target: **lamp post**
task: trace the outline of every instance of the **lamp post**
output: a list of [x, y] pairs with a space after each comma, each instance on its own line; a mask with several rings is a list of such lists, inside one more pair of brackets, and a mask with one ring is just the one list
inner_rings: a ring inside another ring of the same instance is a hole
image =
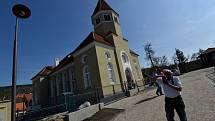
[[16, 119], [16, 86], [17, 70], [17, 49], [18, 39], [17, 41], [18, 35], [18, 26], [19, 18], [24, 19], [28, 18], [29, 16], [30, 18], [31, 12], [29, 8], [25, 6], [20, 4], [15, 4], [17, 5], [14, 5], [12, 9], [13, 13], [16, 17], [15, 32], [15, 36], [13, 48], [13, 57], [12, 74], [12, 95], [11, 112], [11, 121], [15, 121]]

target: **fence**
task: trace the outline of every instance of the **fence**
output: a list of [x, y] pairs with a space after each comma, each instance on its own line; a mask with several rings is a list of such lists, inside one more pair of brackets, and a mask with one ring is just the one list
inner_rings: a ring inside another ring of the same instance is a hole
[[[96, 104], [101, 102], [101, 99], [107, 98], [106, 100], [102, 100], [102, 101], [111, 102], [111, 101], [119, 99], [125, 96], [125, 92], [119, 89], [121, 89], [121, 84], [115, 84], [117, 85], [112, 85], [101, 87], [97, 87], [92, 89], [87, 92], [85, 92], [78, 94], [74, 95], [74, 94], [65, 94], [57, 97], [56, 101], [56, 105], [45, 108], [39, 109], [41, 110], [27, 112], [23, 115], [25, 116], [20, 116], [16, 119], [19, 121], [31, 121], [41, 119], [50, 115], [54, 115], [55, 114], [64, 112], [68, 111], [70, 112], [77, 111], [80, 105], [87, 101], [91, 103], [91, 105]], [[143, 82], [141, 81], [139, 81], [135, 84], [139, 84], [142, 83], [142, 85], [135, 85], [137, 86], [139, 92], [139, 87], [144, 86]], [[107, 92], [109, 92], [108, 96], [107, 97], [103, 97], [104, 92], [103, 91], [108, 88]], [[124, 87], [126, 84], [128, 83], [124, 83]], [[120, 92], [122, 93], [119, 93]]]
[[64, 112], [66, 111], [73, 112], [71, 111], [76, 111], [80, 105], [84, 103], [85, 101], [89, 101], [91, 104], [95, 104], [100, 102], [100, 95], [99, 88], [95, 88], [95, 89], [86, 93], [79, 94], [75, 95], [68, 94], [62, 95], [57, 97], [57, 104], [58, 105], [45, 108], [40, 109], [36, 111], [33, 111], [27, 112], [23, 115], [17, 116], [17, 121], [31, 121], [41, 119], [50, 115], [51, 115]]

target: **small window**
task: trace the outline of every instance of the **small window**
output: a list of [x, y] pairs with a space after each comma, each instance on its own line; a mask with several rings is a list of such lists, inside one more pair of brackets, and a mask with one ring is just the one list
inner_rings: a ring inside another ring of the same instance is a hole
[[124, 52], [122, 55], [122, 59], [123, 63], [128, 63], [129, 61], [128, 62], [128, 57]]
[[137, 64], [136, 60], [134, 58], [133, 60], [134, 64]]
[[83, 75], [84, 81], [85, 89], [90, 88], [92, 84], [91, 81], [90, 74], [88, 66], [84, 66], [83, 71]]
[[96, 24], [99, 24], [101, 21], [99, 17], [96, 19]]
[[106, 59], [110, 60], [111, 58], [110, 53], [109, 52], [105, 52]]
[[110, 15], [104, 15], [104, 20], [106, 21], [110, 21], [111, 19]]
[[87, 61], [87, 56], [85, 55], [83, 56], [82, 57], [82, 62], [84, 65]]
[[118, 23], [119, 23], [118, 20], [118, 19], [115, 15], [114, 17], [114, 21]]
[[110, 84], [114, 84], [116, 82], [115, 79], [113, 68], [112, 64], [110, 63], [108, 63], [107, 67], [109, 82], [110, 80]]

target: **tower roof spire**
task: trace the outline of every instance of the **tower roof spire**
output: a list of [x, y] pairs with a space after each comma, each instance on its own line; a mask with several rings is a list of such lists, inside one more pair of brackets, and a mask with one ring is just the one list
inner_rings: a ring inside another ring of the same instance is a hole
[[99, 12], [100, 11], [107, 10], [111, 10], [115, 12], [116, 13], [107, 3], [105, 0], [99, 0], [95, 9], [92, 15], [92, 16]]

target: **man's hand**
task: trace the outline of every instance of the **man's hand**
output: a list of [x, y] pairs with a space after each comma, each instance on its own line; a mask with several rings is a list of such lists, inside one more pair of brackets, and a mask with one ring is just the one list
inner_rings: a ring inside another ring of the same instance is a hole
[[166, 77], [162, 77], [162, 79], [163, 83], [168, 85], [168, 79], [167, 81]]
[[180, 86], [176, 86], [171, 84], [168, 82], [167, 81], [167, 85], [178, 91], [182, 91], [182, 88]]

